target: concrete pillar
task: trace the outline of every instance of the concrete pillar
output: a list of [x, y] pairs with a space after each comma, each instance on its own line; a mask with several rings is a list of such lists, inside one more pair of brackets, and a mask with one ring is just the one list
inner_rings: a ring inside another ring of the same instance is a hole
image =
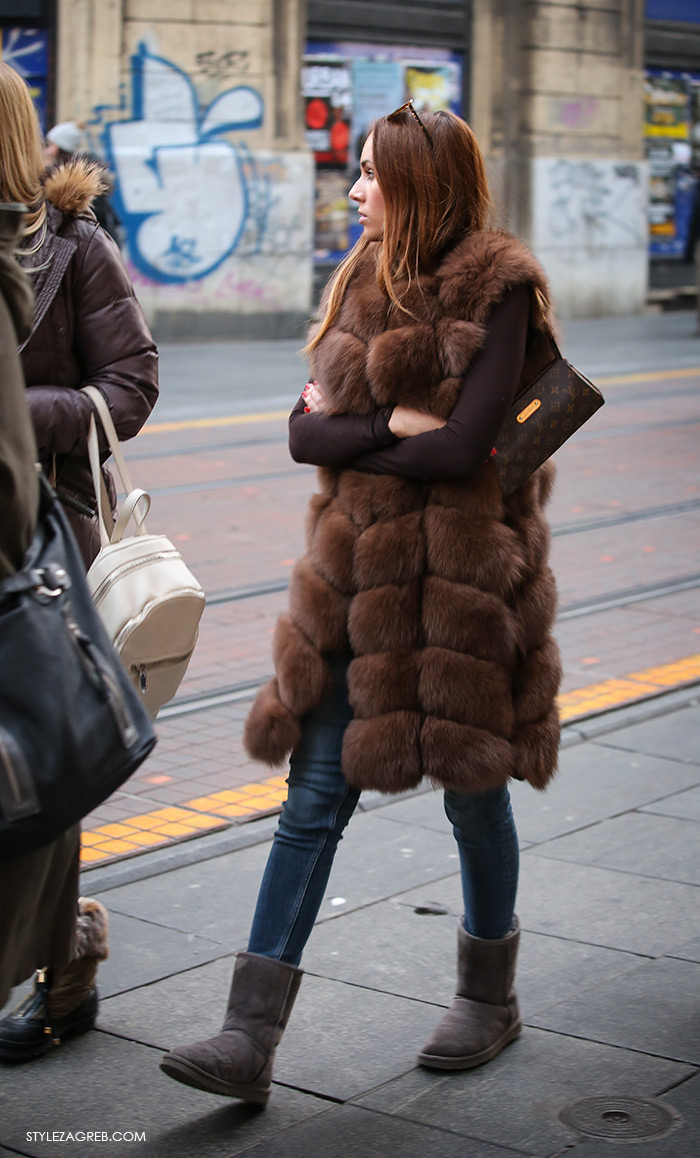
[[300, 78], [300, 65], [305, 49], [306, 27], [306, 0], [273, 0], [272, 22], [273, 38], [272, 63], [275, 78], [274, 135], [276, 141], [305, 149]]
[[647, 278], [646, 165], [643, 159], [643, 77], [642, 70], [643, 0], [475, 0], [475, 29], [473, 122], [490, 162], [500, 219], [530, 242], [549, 274], [557, 307], [564, 317], [637, 312], [645, 306]]
[[74, 120], [83, 121], [89, 119], [94, 105], [118, 102], [121, 64], [123, 0], [60, 0], [58, 12], [57, 45], [57, 88], [56, 99], [57, 121]]

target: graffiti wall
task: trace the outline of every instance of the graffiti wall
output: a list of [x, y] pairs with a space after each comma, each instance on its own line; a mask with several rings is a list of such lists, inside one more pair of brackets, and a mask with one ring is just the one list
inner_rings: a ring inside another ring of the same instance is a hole
[[574, 160], [554, 158], [539, 158], [533, 162], [532, 189], [532, 238], [534, 247], [544, 264], [557, 291], [557, 303], [561, 312], [570, 316], [593, 316], [597, 313], [629, 313], [643, 308], [646, 293], [648, 176], [646, 162], [605, 160]]
[[263, 126], [266, 114], [263, 96], [252, 84], [235, 84], [204, 105], [191, 78], [178, 65], [141, 43], [130, 59], [129, 89], [120, 108], [98, 108], [89, 129], [97, 151], [104, 153], [115, 178], [114, 203], [123, 224], [126, 254], [141, 301], [152, 322], [162, 313], [218, 313], [225, 333], [224, 316], [278, 312], [308, 314], [311, 288], [311, 231], [313, 215], [313, 178], [311, 157], [303, 152], [274, 152], [249, 146], [248, 136]]

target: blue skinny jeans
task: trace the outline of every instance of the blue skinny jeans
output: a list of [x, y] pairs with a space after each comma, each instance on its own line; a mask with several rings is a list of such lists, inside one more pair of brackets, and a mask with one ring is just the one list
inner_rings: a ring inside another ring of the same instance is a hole
[[[331, 690], [319, 707], [302, 718], [302, 738], [291, 756], [288, 792], [261, 884], [247, 950], [298, 966], [323, 899], [337, 846], [359, 800], [360, 791], [348, 784], [341, 772], [341, 750], [344, 732], [353, 715], [348, 699], [346, 679], [348, 656], [329, 657], [333, 680]], [[444, 793], [444, 806], [458, 846], [464, 907], [464, 925], [470, 935], [494, 940], [505, 936], [512, 928], [519, 867], [518, 841], [507, 787], [483, 793]]]

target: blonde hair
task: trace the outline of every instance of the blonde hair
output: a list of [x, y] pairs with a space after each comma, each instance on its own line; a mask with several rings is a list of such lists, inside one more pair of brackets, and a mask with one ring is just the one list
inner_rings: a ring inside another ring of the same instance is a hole
[[[407, 109], [398, 116], [379, 118], [370, 128], [373, 138], [373, 164], [384, 200], [385, 212], [382, 238], [378, 245], [376, 267], [377, 282], [389, 300], [389, 305], [406, 311], [400, 299], [414, 280], [434, 269], [445, 252], [461, 238], [486, 226], [491, 206], [483, 156], [473, 131], [463, 120], [450, 112], [420, 113], [426, 134]], [[362, 236], [338, 268], [330, 284], [320, 326], [304, 352], [312, 351], [336, 319], [347, 288], [370, 243]], [[403, 283], [402, 292], [397, 291], [398, 283]]]
[[41, 180], [45, 168], [43, 159], [42, 136], [37, 114], [28, 86], [16, 71], [0, 61], [0, 196], [3, 201], [25, 203], [29, 210], [25, 223], [25, 236], [33, 235], [42, 229], [46, 219], [46, 204], [43, 196]]

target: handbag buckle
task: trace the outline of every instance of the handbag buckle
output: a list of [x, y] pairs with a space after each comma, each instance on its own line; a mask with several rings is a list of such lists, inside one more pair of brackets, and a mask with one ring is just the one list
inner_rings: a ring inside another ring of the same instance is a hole
[[70, 578], [64, 568], [53, 564], [36, 572], [36, 584], [33, 593], [40, 602], [46, 602], [59, 596], [71, 586]]

